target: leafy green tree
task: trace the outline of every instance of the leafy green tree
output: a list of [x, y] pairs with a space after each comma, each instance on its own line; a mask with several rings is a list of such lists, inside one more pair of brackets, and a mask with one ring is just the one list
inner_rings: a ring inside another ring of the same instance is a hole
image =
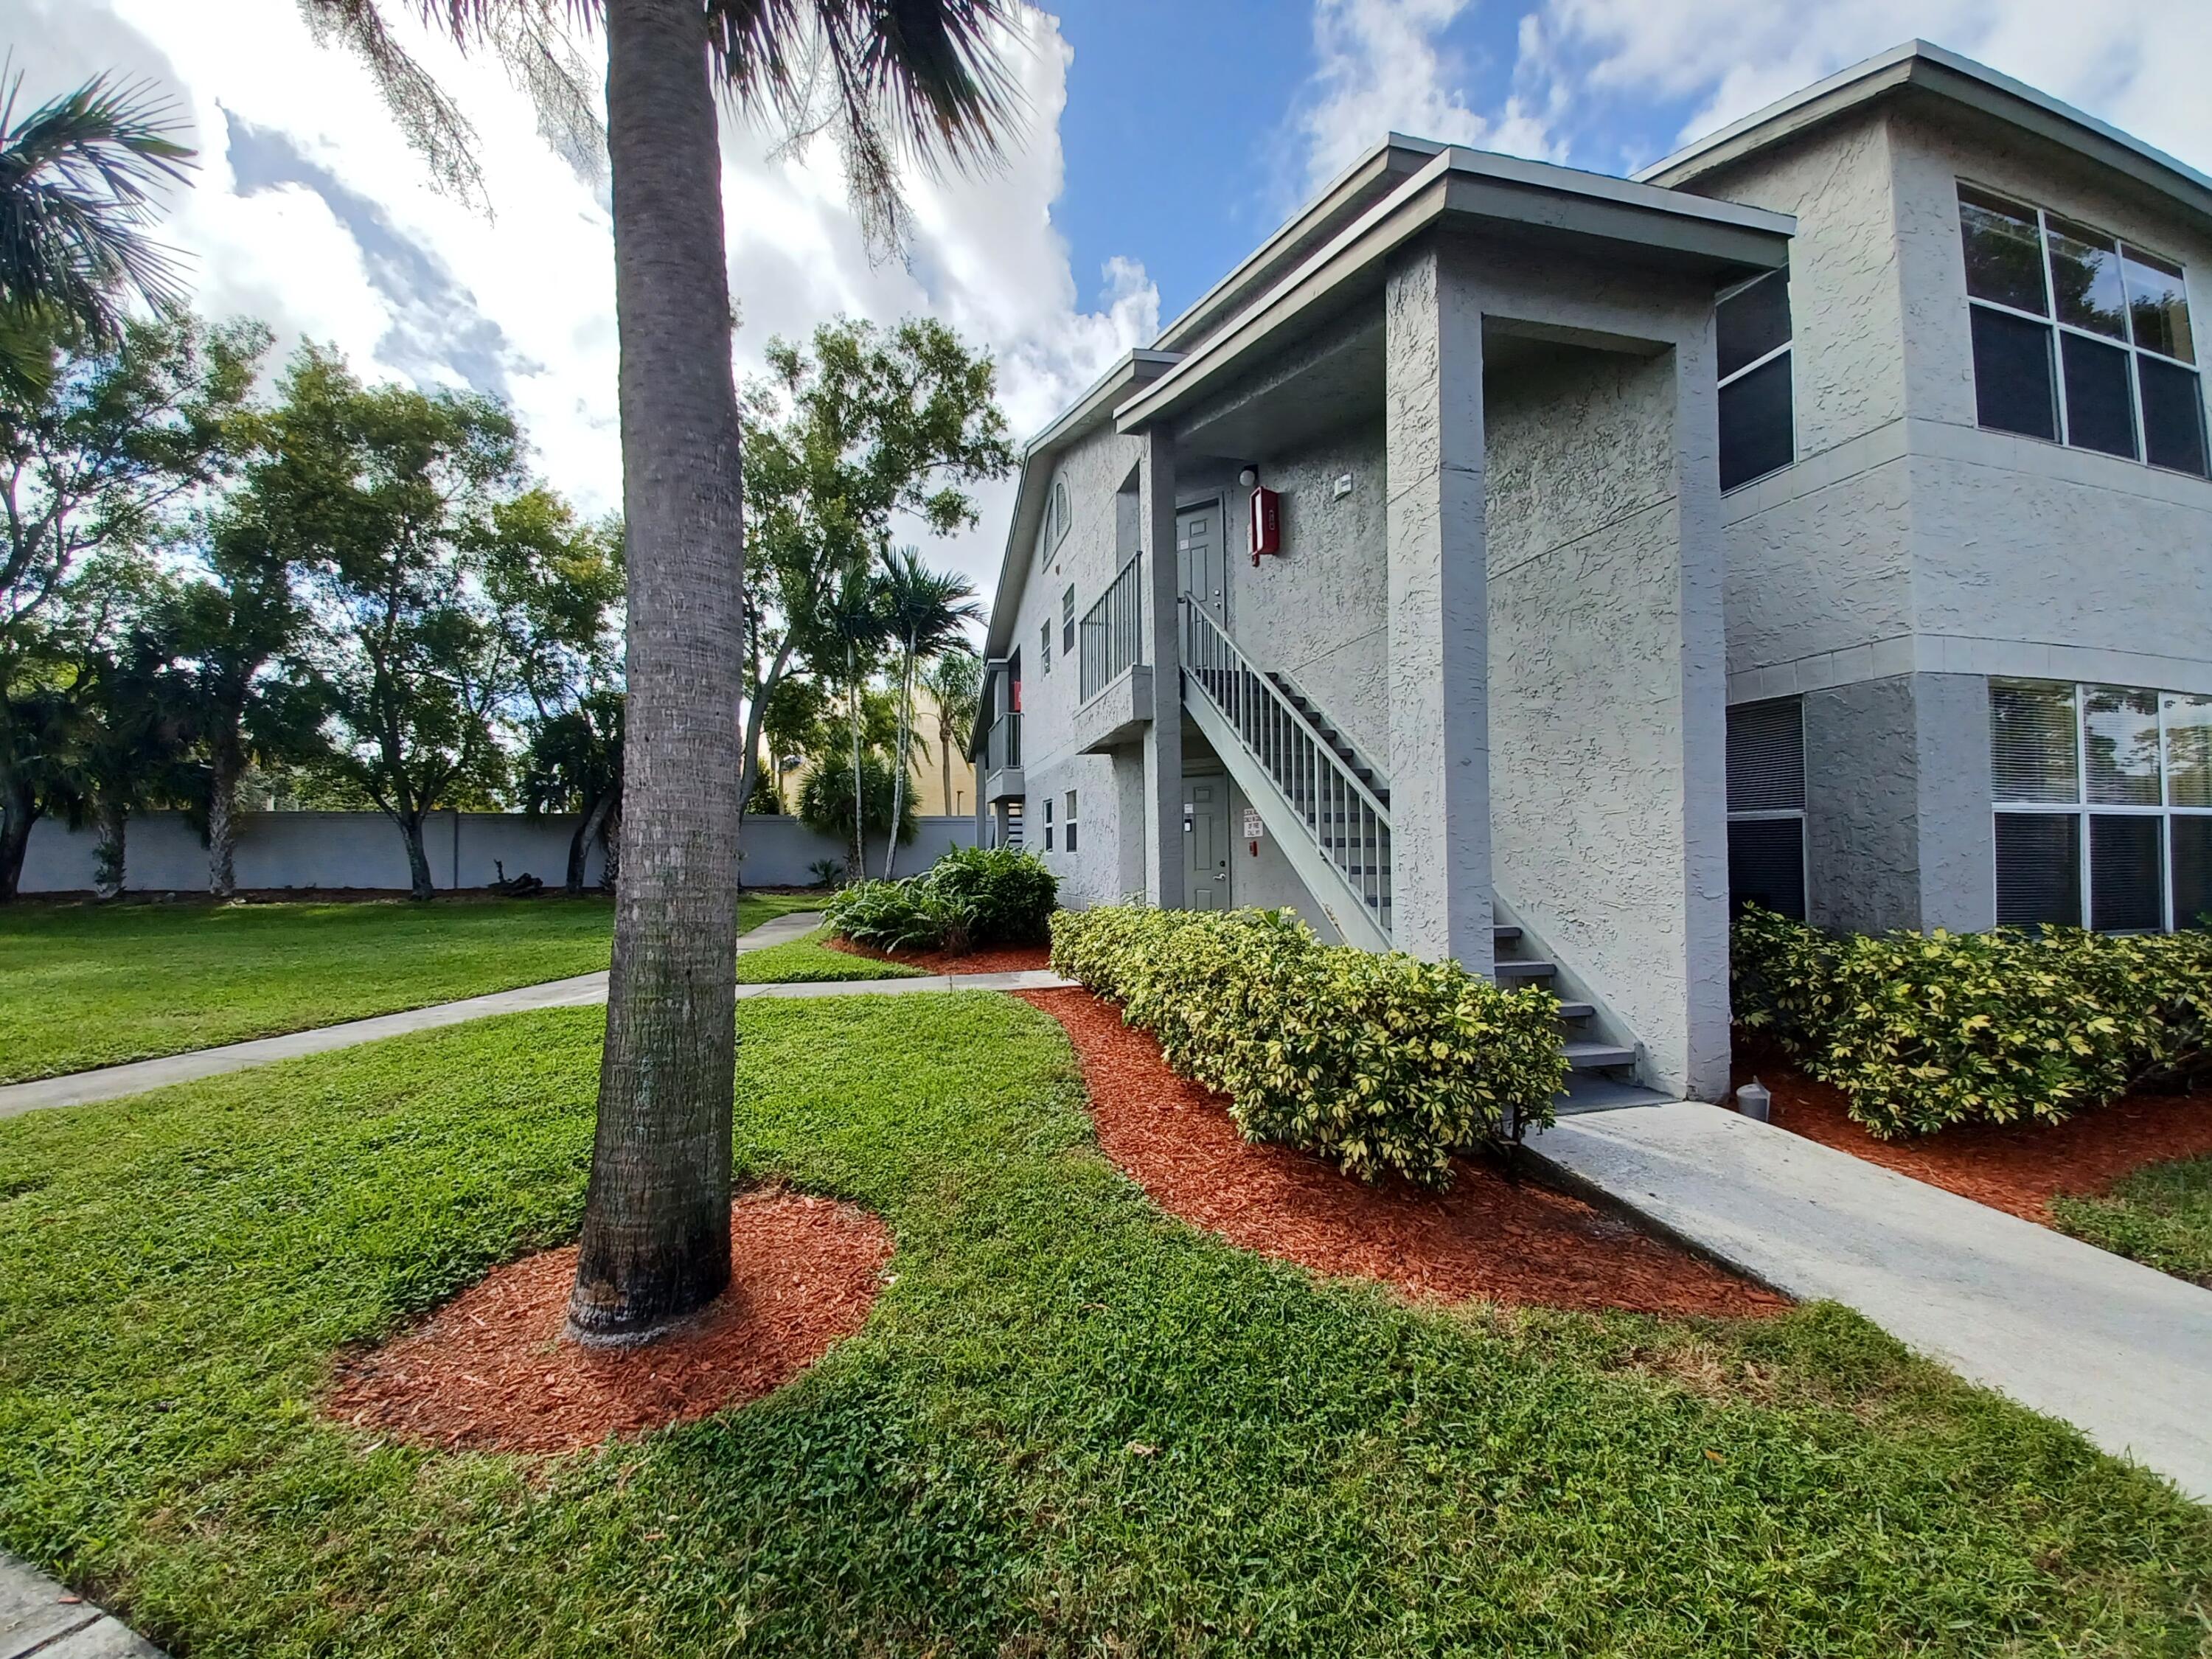
[[[718, 88], [740, 114], [767, 115], [795, 140], [828, 129], [837, 141], [864, 227], [879, 246], [896, 245], [902, 222], [898, 157], [964, 163], [994, 155], [1012, 93], [997, 57], [1009, 0], [420, 0], [406, 7], [442, 24], [464, 48], [500, 52], [538, 97], [545, 125], [576, 159], [598, 158], [592, 87], [563, 27], [573, 20], [605, 30], [605, 159], [611, 163], [628, 550], [626, 800], [633, 831], [622, 860], [597, 1138], [568, 1329], [581, 1340], [629, 1340], [711, 1303], [728, 1285], [730, 1153], [734, 1062], [735, 897], [742, 800], [743, 498], [716, 110]], [[374, 73], [398, 122], [444, 180], [464, 194], [482, 189], [466, 117], [396, 42], [378, 0], [302, 0], [310, 23], [353, 49]]]
[[835, 605], [847, 572], [866, 569], [886, 549], [894, 518], [903, 514], [944, 536], [977, 522], [970, 485], [1004, 475], [1013, 464], [1005, 418], [995, 400], [995, 368], [941, 323], [922, 318], [889, 330], [842, 317], [817, 327], [809, 349], [777, 339], [769, 347], [769, 377], [748, 386], [745, 404], [751, 420], [745, 479], [750, 533], [746, 586], [746, 763], [757, 765], [765, 713], [794, 662], [842, 657]]
[[[892, 763], [881, 750], [864, 750], [858, 771], [861, 784], [860, 817], [866, 833], [903, 844], [913, 842], [918, 833], [918, 818], [911, 798], [901, 799], [896, 788]], [[855, 817], [854, 772], [843, 765], [817, 768], [809, 774], [800, 791], [799, 817], [820, 834], [850, 836]], [[895, 837], [886, 835], [896, 813], [900, 832]]]
[[61, 787], [63, 757], [55, 746], [57, 697], [67, 703], [61, 680], [81, 652], [64, 617], [88, 560], [139, 555], [172, 537], [194, 505], [235, 474], [243, 455], [242, 421], [269, 335], [253, 323], [210, 328], [187, 315], [154, 323], [128, 323], [113, 349], [56, 352], [54, 374], [27, 387], [0, 378], [0, 902], [15, 896], [32, 823], [54, 805], [41, 791]]
[[849, 869], [854, 881], [865, 878], [865, 830], [860, 805], [865, 798], [861, 780], [864, 747], [864, 695], [878, 666], [890, 635], [883, 583], [866, 565], [848, 567], [823, 602], [811, 629], [817, 671], [840, 686], [845, 700], [844, 726], [849, 746], [851, 786], [845, 795], [854, 811], [849, 823]]
[[[975, 586], [963, 577], [927, 568], [915, 549], [895, 550], [887, 556], [882, 582], [884, 627], [895, 653], [896, 734], [895, 745], [893, 817], [900, 817], [906, 803], [906, 787], [912, 750], [915, 677], [919, 667], [951, 653], [970, 652], [964, 627], [984, 619], [983, 611], [974, 602]], [[896, 838], [886, 842], [884, 879], [893, 878]]]
[[480, 395], [390, 385], [364, 386], [338, 358], [309, 347], [288, 368], [250, 483], [274, 549], [301, 573], [326, 640], [324, 674], [339, 729], [331, 763], [395, 823], [405, 845], [413, 896], [428, 900], [434, 892], [422, 833], [425, 817], [437, 807], [487, 795], [505, 781], [507, 756], [495, 735], [495, 717], [521, 684], [514, 641], [486, 579], [495, 556], [528, 561], [529, 551], [505, 550], [494, 505], [522, 493], [519, 434], [504, 404]]
[[980, 710], [981, 659], [973, 649], [948, 650], [923, 669], [921, 683], [929, 693], [935, 709], [936, 732], [941, 766], [943, 800], [950, 811], [956, 799], [951, 778], [954, 755], [964, 753]]
[[234, 895], [236, 829], [240, 785], [251, 767], [280, 772], [327, 760], [331, 748], [322, 728], [331, 711], [330, 690], [311, 658], [317, 633], [289, 552], [270, 531], [257, 488], [250, 484], [209, 517], [199, 571], [177, 582], [158, 602], [153, 620], [172, 664], [167, 686], [201, 768], [196, 799], [207, 828], [210, 892], [222, 899]]
[[787, 761], [817, 753], [822, 746], [822, 731], [830, 700], [819, 680], [808, 674], [793, 674], [780, 681], [769, 700], [761, 723], [766, 741], [768, 775], [773, 779], [780, 811], [791, 810], [783, 795], [783, 778]]
[[578, 819], [568, 854], [564, 890], [573, 896], [581, 894], [590, 849], [596, 841], [605, 847], [611, 869], [615, 842], [607, 831], [618, 819], [622, 795], [624, 702], [619, 690], [605, 688], [585, 691], [573, 704], [532, 724], [520, 790], [526, 811], [534, 816], [551, 812], [575, 814]]

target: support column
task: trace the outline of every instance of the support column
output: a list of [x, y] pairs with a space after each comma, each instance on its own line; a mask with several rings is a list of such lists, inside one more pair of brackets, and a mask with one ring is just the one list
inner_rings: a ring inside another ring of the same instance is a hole
[[1152, 664], [1152, 715], [1143, 744], [1145, 890], [1148, 902], [1162, 908], [1182, 908], [1185, 903], [1182, 812], [1182, 728], [1179, 625], [1179, 575], [1176, 537], [1176, 477], [1175, 441], [1171, 433], [1155, 428], [1142, 434], [1139, 463], [1139, 529], [1146, 565], [1147, 660]]
[[1431, 242], [1391, 270], [1387, 284], [1386, 521], [1394, 945], [1425, 959], [1454, 958], [1486, 975], [1494, 967], [1489, 789], [1487, 610], [1480, 304]]

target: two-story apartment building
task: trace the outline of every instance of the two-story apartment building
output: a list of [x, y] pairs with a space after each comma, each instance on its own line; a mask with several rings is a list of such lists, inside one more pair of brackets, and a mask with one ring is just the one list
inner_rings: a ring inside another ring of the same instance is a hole
[[1730, 891], [1836, 926], [1974, 927], [2051, 920], [2114, 928], [2184, 926], [2212, 901], [2212, 495], [2188, 284], [2212, 259], [2212, 180], [2092, 118], [1954, 55], [1916, 42], [1857, 65], [1625, 180], [1392, 136], [1030, 445], [988, 635], [989, 684], [975, 744], [980, 828], [1042, 852], [1075, 904], [1137, 893], [1169, 905], [1287, 904], [1346, 943], [1442, 957], [1559, 990], [1577, 1067], [1695, 1095], [1726, 1086]]

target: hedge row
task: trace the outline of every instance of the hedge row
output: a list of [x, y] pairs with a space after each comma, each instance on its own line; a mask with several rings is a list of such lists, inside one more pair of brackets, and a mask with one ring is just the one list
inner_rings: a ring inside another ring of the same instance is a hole
[[1556, 998], [1537, 988], [1507, 992], [1458, 964], [1324, 945], [1289, 911], [1195, 912], [1124, 906], [1057, 914], [1051, 921], [1054, 969], [1121, 1005], [1125, 1021], [1152, 1033], [1175, 1071], [1230, 1097], [1231, 1115], [1246, 1139], [1299, 1146], [1330, 1158], [1346, 1173], [1370, 1182], [1392, 1170], [1428, 1187], [1449, 1185], [1454, 1152], [1516, 1140], [1522, 1125], [1547, 1123], [1566, 1068], [1560, 1048]]
[[1928, 1133], [1955, 1123], [2061, 1120], [2140, 1087], [2182, 1086], [2212, 1074], [2212, 933], [2192, 931], [2170, 935], [2108, 935], [2063, 927], [2036, 933], [1833, 934], [1750, 907], [1733, 929], [1732, 975], [1736, 1018], [1747, 1027], [1773, 1034], [1812, 1075], [1845, 1091], [1852, 1116], [1880, 1137]]
[[841, 937], [883, 950], [963, 951], [985, 945], [1031, 944], [1043, 941], [1056, 901], [1057, 879], [1038, 858], [1017, 848], [950, 850], [923, 874], [908, 880], [860, 882], [838, 892], [825, 908], [832, 930]]

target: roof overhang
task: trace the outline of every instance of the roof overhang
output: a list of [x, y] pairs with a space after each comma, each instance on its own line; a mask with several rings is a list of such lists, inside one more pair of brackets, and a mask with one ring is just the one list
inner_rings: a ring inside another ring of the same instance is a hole
[[1704, 137], [1634, 175], [1639, 182], [1678, 187], [1876, 100], [1911, 90], [1929, 94], [2035, 135], [2136, 182], [2173, 202], [2203, 225], [2212, 226], [2212, 177], [2078, 109], [1963, 56], [1917, 39], [1875, 55]]
[[1273, 290], [1256, 299], [1176, 363], [1133, 389], [1113, 410], [1118, 429], [1131, 433], [1183, 412], [1204, 393], [1252, 365], [1280, 341], [1309, 330], [1380, 285], [1387, 257], [1414, 237], [1445, 223], [1510, 235], [1524, 243], [1578, 248], [1600, 255], [1631, 252], [1644, 264], [1707, 270], [1717, 279], [1786, 266], [1796, 221], [1790, 216], [1620, 179], [1486, 152], [1447, 147], [1281, 276]]

